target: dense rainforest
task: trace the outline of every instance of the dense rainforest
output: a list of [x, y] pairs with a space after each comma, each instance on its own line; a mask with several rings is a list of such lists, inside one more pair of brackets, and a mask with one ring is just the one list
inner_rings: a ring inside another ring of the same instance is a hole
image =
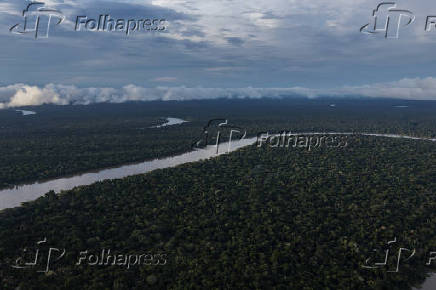
[[[0, 110], [0, 188], [98, 169], [173, 155], [191, 150], [191, 144], [201, 133], [208, 120], [216, 118], [226, 118], [233, 124], [246, 129], [249, 136], [255, 136], [259, 131], [290, 130], [294, 132], [309, 131], [340, 131], [384, 133], [394, 133], [430, 137], [435, 136], [436, 128], [434, 117], [436, 106], [435, 102], [416, 101], [354, 99], [350, 100], [340, 99], [281, 99], [188, 101], [184, 102], [136, 102], [120, 104], [97, 104], [85, 106], [54, 106], [50, 105], [23, 108], [34, 111], [38, 114], [25, 116], [13, 110]], [[162, 124], [165, 117], [177, 117], [190, 121], [181, 125], [158, 128], [149, 128], [155, 125]]]
[[[425, 141], [353, 136], [346, 148], [321, 148], [311, 151], [295, 148], [276, 148], [249, 146], [238, 151], [215, 158], [118, 180], [109, 180], [63, 192], [59, 196], [51, 192], [33, 202], [27, 202], [21, 207], [0, 211], [0, 280], [2, 289], [290, 289], [408, 289], [425, 278], [426, 272], [435, 269], [434, 263], [427, 266], [430, 252], [436, 251], [436, 147], [434, 142]], [[165, 258], [165, 264], [132, 266], [77, 264], [84, 251], [98, 255], [105, 249], [122, 255], [149, 254]], [[45, 258], [48, 247], [65, 250], [64, 256], [55, 250], [49, 272], [36, 272], [46, 267], [44, 260], [26, 269], [11, 268], [23, 254], [29, 261], [38, 247]], [[425, 116], [416, 117], [417, 134], [426, 134], [435, 123]], [[339, 123], [313, 115], [314, 122], [307, 126], [323, 126], [329, 130]], [[393, 120], [387, 131], [407, 131], [410, 127], [400, 125], [410, 121], [406, 116], [404, 120]], [[373, 270], [363, 267], [383, 261], [386, 248], [391, 250], [385, 266]], [[380, 129], [384, 120], [368, 119], [365, 129]], [[396, 257], [401, 248], [405, 249], [399, 267], [396, 272]], [[354, 125], [343, 122], [344, 131]], [[46, 243], [37, 245], [43, 239]]]

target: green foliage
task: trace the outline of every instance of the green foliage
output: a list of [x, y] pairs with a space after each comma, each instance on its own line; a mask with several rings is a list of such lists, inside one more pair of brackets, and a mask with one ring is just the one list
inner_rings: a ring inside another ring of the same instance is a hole
[[[436, 225], [435, 165], [436, 149], [433, 142], [369, 137], [353, 137], [346, 148], [341, 150], [325, 148], [309, 152], [305, 150], [251, 147], [213, 159], [117, 180], [110, 180], [64, 192], [56, 197], [50, 194], [19, 208], [6, 210], [0, 213], [0, 274], [2, 289], [13, 289], [21, 284], [22, 289], [270, 289], [408, 289], [415, 283], [423, 280], [429, 268], [425, 266], [427, 252], [436, 249], [436, 233], [432, 230]], [[116, 266], [75, 266], [80, 251], [100, 252], [103, 248], [122, 253], [166, 253], [169, 262], [163, 266], [137, 266], [127, 269]], [[54, 274], [46, 275], [29, 270], [18, 270], [10, 268], [25, 246], [31, 245], [45, 235], [51, 246], [67, 249], [68, 253], [65, 258], [54, 265]], [[401, 264], [400, 273], [386, 273], [388, 269], [368, 270], [361, 267], [374, 249], [380, 249], [396, 236], [401, 247], [418, 249], [416, 258]]]
[[[36, 115], [24, 116], [17, 112], [0, 110], [0, 189], [17, 184], [62, 176], [134, 162], [137, 162], [179, 154], [191, 150], [191, 143], [199, 137], [208, 120], [216, 118], [227, 118], [230, 123], [247, 129], [249, 135], [253, 136], [262, 131], [276, 131], [291, 130], [292, 132], [325, 131], [392, 133], [431, 137], [435, 136], [436, 126], [434, 119], [436, 103], [432, 102], [401, 101], [402, 104], [408, 104], [410, 108], [394, 108], [399, 102], [395, 100], [320, 100], [292, 99], [274, 100], [263, 99], [259, 100], [228, 100], [169, 102], [145, 102], [118, 104], [103, 104], [84, 106], [43, 106], [27, 108], [38, 112]], [[149, 127], [163, 122], [162, 117], [176, 117], [191, 121], [180, 126], [151, 129]], [[336, 104], [335, 109], [329, 106], [332, 102]]]

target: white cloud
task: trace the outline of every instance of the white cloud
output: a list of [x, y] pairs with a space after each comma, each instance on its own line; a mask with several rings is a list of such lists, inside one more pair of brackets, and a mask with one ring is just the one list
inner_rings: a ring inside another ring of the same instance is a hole
[[0, 108], [48, 104], [64, 105], [69, 104], [86, 104], [107, 102], [118, 103], [129, 101], [174, 100], [186, 100], [228, 98], [256, 98], [269, 97], [273, 98], [291, 96], [302, 96], [310, 98], [315, 98], [324, 96], [339, 97], [355, 96], [393, 98], [417, 100], [436, 100], [436, 78], [429, 77], [425, 78], [403, 79], [398, 81], [361, 86], [345, 87], [334, 89], [312, 89], [300, 87], [284, 88], [208, 88], [166, 87], [146, 88], [131, 84], [119, 89], [111, 88], [80, 88], [72, 86], [49, 84], [42, 88], [23, 84], [17, 84], [0, 88]]
[[16, 16], [20, 16], [22, 15], [22, 11], [17, 9], [16, 5], [11, 3], [0, 3], [0, 14], [8, 14]]
[[30, 86], [24, 85], [18, 89], [9, 101], [8, 106], [12, 107], [16, 107], [28, 105], [39, 105], [43, 103], [50, 103], [59, 104], [63, 105], [66, 104], [65, 99], [60, 98], [60, 96], [54, 89], [54, 87], [48, 86], [43, 88], [39, 88], [35, 86]]
[[[5, 85], [19, 82], [50, 83], [69, 83], [91, 87], [118, 86], [130, 83], [142, 83], [146, 80], [158, 82], [171, 82], [165, 76], [183, 76], [183, 82], [190, 86], [202, 85], [207, 87], [268, 86], [290, 86], [305, 85], [310, 87], [335, 86], [358, 83], [365, 79], [369, 82], [399, 79], [405, 76], [419, 76], [432, 71], [432, 65], [436, 60], [432, 43], [436, 41], [436, 32], [424, 32], [426, 15], [436, 13], [435, 1], [425, 0], [415, 3], [400, 0], [396, 1], [399, 8], [412, 10], [417, 17], [415, 23], [401, 30], [401, 40], [384, 39], [382, 35], [367, 35], [359, 33], [359, 28], [370, 20], [371, 13], [380, 1], [376, 0], [265, 0], [253, 1], [231, 0], [117, 0], [108, 2], [81, 0], [56, 0], [42, 1], [65, 13], [66, 19], [62, 25], [54, 26], [49, 39], [34, 40], [32, 35], [13, 35], [6, 28], [23, 21], [21, 14], [25, 1], [16, 2], [0, 0], [0, 12], [13, 13], [18, 16], [4, 15], [0, 21], [5, 28], [0, 33], [2, 41], [0, 78]], [[121, 33], [100, 33], [74, 32], [74, 22], [77, 15], [97, 16], [101, 13], [111, 13], [114, 17], [163, 16], [168, 20], [168, 31], [158, 34], [135, 33], [128, 37]], [[25, 91], [13, 101], [18, 104], [36, 93]], [[362, 87], [360, 91], [372, 95], [369, 90]], [[311, 90], [309, 95], [315, 95], [317, 90]]]

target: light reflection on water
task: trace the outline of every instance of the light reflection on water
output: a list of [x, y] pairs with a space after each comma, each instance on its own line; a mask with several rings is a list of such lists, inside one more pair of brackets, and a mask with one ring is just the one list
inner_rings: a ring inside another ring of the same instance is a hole
[[[0, 190], [0, 210], [3, 209], [19, 206], [22, 202], [34, 200], [52, 189], [57, 193], [63, 190], [70, 190], [77, 186], [88, 185], [102, 180], [123, 178], [128, 176], [146, 173], [156, 169], [160, 169], [172, 167], [190, 162], [194, 162], [210, 158], [230, 152], [255, 143], [258, 138], [251, 138], [231, 142], [231, 147], [228, 147], [228, 143], [220, 145], [218, 155], [216, 146], [209, 146], [203, 149], [185, 153], [180, 155], [133, 164], [126, 165], [114, 168], [105, 169], [100, 171], [81, 174], [70, 177], [60, 178], [44, 182], [38, 182], [31, 184], [17, 186], [11, 189]], [[357, 133], [357, 135], [418, 140], [423, 140], [436, 142], [436, 139], [422, 138], [392, 134], [381, 134]], [[426, 290], [432, 290], [436, 289], [436, 274], [431, 274], [419, 289]], [[297, 135], [317, 135], [326, 134], [349, 135], [356, 135], [356, 133], [347, 133], [333, 132], [329, 133], [317, 132], [311, 132], [307, 133], [300, 133]], [[181, 119], [169, 118], [167, 125], [179, 124]]]
[[167, 119], [166, 117], [167, 122], [163, 123], [165, 124], [149, 127], [152, 128], [160, 128], [168, 126], [176, 125], [184, 123], [189, 121], [187, 121], [177, 118], [168, 117]]
[[[9, 189], [0, 190], [0, 210], [3, 209], [19, 206], [22, 202], [34, 200], [51, 190], [58, 192], [65, 190], [69, 190], [77, 186], [85, 185], [89, 185], [96, 182], [108, 179], [118, 179], [133, 175], [142, 174], [158, 169], [172, 167], [186, 163], [199, 161], [220, 155], [228, 152], [228, 144], [223, 144], [218, 146], [219, 152], [216, 152], [216, 146], [209, 146], [203, 149], [198, 150], [185, 153], [177, 156], [143, 162], [135, 164], [131, 164], [113, 168], [106, 169], [99, 171], [86, 173], [69, 177], [60, 178], [43, 182], [36, 182], [32, 184], [22, 185]], [[230, 152], [254, 143], [257, 138], [251, 138], [238, 141], [232, 141]]]
[[[156, 169], [160, 169], [172, 167], [190, 162], [195, 162], [217, 156], [216, 146], [208, 146], [207, 148], [182, 154], [181, 155], [148, 161], [135, 164], [129, 164], [117, 167], [61, 178], [29, 184], [16, 186], [16, 188], [0, 190], [0, 210], [7, 208], [19, 206], [22, 202], [34, 200], [51, 190], [58, 192], [65, 190], [69, 190], [77, 186], [88, 185], [102, 180], [123, 178], [128, 176], [146, 173]], [[393, 138], [401, 138], [417, 140], [436, 141], [436, 139], [422, 138], [391, 134], [381, 134], [359, 133], [357, 135]], [[256, 143], [256, 138], [250, 138], [237, 141], [232, 141], [230, 151], [233, 151], [245, 146]], [[298, 135], [318, 135], [325, 134], [348, 135], [354, 135], [357, 133], [351, 133], [331, 132], [327, 133], [321, 132], [305, 132]], [[218, 154], [222, 154], [229, 151], [228, 143], [220, 145]]]

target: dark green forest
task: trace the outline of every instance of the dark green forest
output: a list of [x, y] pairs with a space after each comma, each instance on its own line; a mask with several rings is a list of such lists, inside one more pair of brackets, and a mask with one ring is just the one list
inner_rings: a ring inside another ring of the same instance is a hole
[[[208, 120], [216, 118], [227, 118], [230, 122], [246, 129], [250, 137], [254, 136], [259, 132], [267, 130], [315, 131], [350, 131], [382, 133], [394, 133], [429, 137], [436, 136], [436, 126], [434, 114], [436, 107], [435, 102], [386, 100], [348, 100], [326, 99], [317, 100], [297, 99], [261, 100], [227, 100], [168, 102], [145, 102], [118, 104], [101, 104], [85, 106], [41, 106], [24, 108], [36, 111], [36, 115], [24, 116], [12, 110], [0, 110], [0, 188], [98, 169], [173, 155], [191, 150], [191, 144], [201, 133]], [[168, 116], [181, 118], [190, 122], [179, 126], [151, 129], [150, 127], [164, 122], [163, 118]], [[408, 105], [408, 108], [396, 108], [395, 105]], [[337, 107], [329, 107], [334, 102]]]
[[[423, 280], [430, 267], [426, 266], [429, 252], [436, 250], [436, 191], [435, 145], [431, 142], [368, 137], [353, 137], [348, 147], [341, 149], [321, 149], [310, 152], [299, 149], [249, 147], [227, 155], [201, 162], [193, 163], [118, 180], [106, 181], [64, 192], [60, 195], [49, 194], [19, 208], [5, 210], [0, 213], [0, 252], [2, 285], [4, 289], [74, 289], [211, 289], [215, 288], [246, 289], [408, 289], [412, 284]], [[82, 250], [98, 253], [107, 248], [119, 253], [144, 253], [166, 254], [167, 262], [164, 266], [135, 266], [128, 269], [118, 266], [75, 266]], [[65, 257], [52, 265], [52, 274], [36, 273], [35, 269], [14, 269], [10, 267], [21, 254], [24, 247], [31, 248], [46, 236], [50, 246], [67, 250]], [[396, 263], [390, 259], [389, 267], [374, 270], [361, 268], [374, 249], [381, 249], [394, 237], [398, 238], [394, 249], [401, 247], [417, 250], [414, 259], [401, 263], [399, 273], [388, 273]]]
[[[50, 192], [35, 201], [25, 203], [20, 207], [0, 211], [0, 289], [408, 289], [423, 282], [427, 273], [436, 269], [436, 261], [429, 265], [430, 252], [436, 252], [436, 142], [369, 137], [355, 135], [349, 137], [347, 148], [320, 148], [310, 151], [300, 148], [276, 148], [249, 146], [235, 152], [207, 160], [120, 179], [104, 181], [57, 194]], [[225, 118], [248, 131], [251, 136], [261, 131], [336, 131], [392, 133], [426, 137], [436, 137], [435, 103], [424, 101], [358, 100], [231, 100], [79, 106], [45, 106], [32, 108], [38, 115], [22, 116], [12, 111], [1, 111], [0, 176], [3, 186], [113, 165], [175, 154], [189, 150], [209, 119]], [[76, 264], [83, 251], [99, 254], [104, 248], [123, 255], [148, 254], [165, 258], [165, 265], [103, 265]], [[37, 248], [41, 250], [41, 261], [36, 267], [17, 269], [12, 267], [20, 256], [30, 260]], [[163, 122], [161, 118], [168, 116], [182, 118], [190, 123], [160, 129], [141, 129]], [[57, 251], [47, 272], [37, 272], [45, 267], [44, 261], [49, 247], [65, 250], [65, 256], [56, 261]], [[383, 260], [387, 242], [393, 239], [387, 266], [376, 269], [363, 268], [370, 257], [372, 264]], [[410, 260], [406, 251], [396, 272], [396, 258], [400, 247], [416, 251]], [[408, 108], [393, 107], [406, 104]], [[37, 246], [45, 237], [47, 242]]]

